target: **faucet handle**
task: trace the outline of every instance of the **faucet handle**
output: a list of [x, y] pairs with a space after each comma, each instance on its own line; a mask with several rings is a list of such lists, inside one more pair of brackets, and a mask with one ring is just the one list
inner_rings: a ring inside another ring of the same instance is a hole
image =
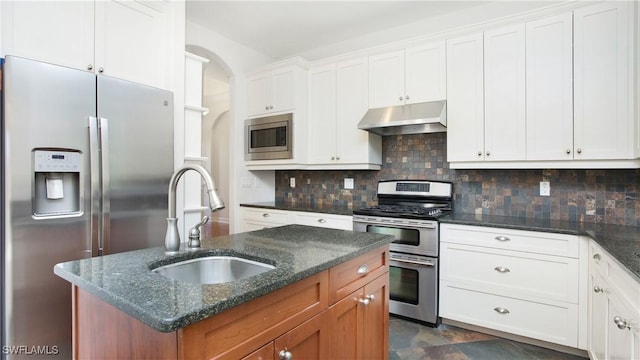
[[199, 228], [201, 227], [209, 221], [209, 217], [208, 216], [204, 216], [200, 222], [190, 229], [189, 234], [188, 248], [192, 249], [199, 248], [200, 246], [200, 232]]

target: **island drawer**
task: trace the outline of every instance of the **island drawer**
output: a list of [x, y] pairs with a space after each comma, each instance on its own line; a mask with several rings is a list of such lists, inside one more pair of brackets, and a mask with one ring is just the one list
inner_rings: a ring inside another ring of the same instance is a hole
[[348, 261], [333, 267], [329, 271], [329, 302], [332, 304], [350, 294], [363, 286], [372, 280], [388, 271], [388, 245], [387, 245]]
[[248, 220], [252, 220], [263, 221], [276, 224], [288, 224], [292, 223], [290, 217], [290, 215], [288, 211], [272, 209], [256, 208], [252, 208], [242, 207], [242, 215], [243, 219]]
[[462, 244], [508, 250], [520, 251], [532, 253], [579, 258], [579, 237], [572, 235], [531, 231], [517, 230], [477, 226], [450, 224], [442, 224], [440, 229], [441, 233], [441, 242]]
[[579, 295], [579, 265], [578, 259], [495, 249], [457, 244], [442, 243], [441, 248], [440, 267], [442, 280], [452, 281], [467, 287], [485, 291], [490, 289], [494, 293], [539, 301], [554, 300], [578, 303]]
[[296, 224], [304, 225], [345, 230], [352, 230], [353, 226], [352, 216], [329, 214], [294, 212], [295, 220]]

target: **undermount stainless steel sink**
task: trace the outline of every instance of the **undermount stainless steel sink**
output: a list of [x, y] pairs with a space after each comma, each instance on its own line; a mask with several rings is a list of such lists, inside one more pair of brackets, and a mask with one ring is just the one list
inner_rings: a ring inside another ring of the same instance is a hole
[[233, 256], [209, 256], [207, 257], [197, 258], [174, 263], [156, 268], [152, 270], [153, 272], [174, 280], [192, 283], [207, 284], [214, 284], [230, 282], [248, 278], [276, 268], [271, 265], [251, 260]]

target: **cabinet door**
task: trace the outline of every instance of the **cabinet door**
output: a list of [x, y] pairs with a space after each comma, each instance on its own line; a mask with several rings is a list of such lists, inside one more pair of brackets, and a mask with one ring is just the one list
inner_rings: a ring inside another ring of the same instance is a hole
[[272, 90], [271, 98], [273, 109], [269, 108], [274, 112], [279, 112], [295, 109], [295, 95], [296, 97], [295, 89], [296, 71], [294, 67], [286, 67], [286, 68], [275, 70], [271, 72], [271, 92]]
[[278, 338], [274, 341], [275, 347], [275, 358], [285, 359], [288, 351], [292, 359], [327, 359], [329, 350], [329, 328], [329, 311], [324, 311]]
[[359, 305], [359, 299], [363, 299], [363, 289], [361, 288], [346, 297], [330, 307], [330, 324], [331, 342], [332, 346], [330, 359], [359, 359], [360, 350], [363, 346], [362, 342], [363, 340], [361, 331], [363, 311]]
[[483, 69], [483, 34], [474, 34], [468, 36], [447, 40], [447, 124], [447, 151], [448, 161], [476, 161], [484, 159], [484, 92]]
[[404, 51], [394, 51], [396, 52], [387, 53], [369, 57], [369, 108], [374, 108], [404, 104], [405, 88], [405, 82]]
[[575, 11], [574, 37], [575, 87], [575, 114], [574, 123], [575, 159], [627, 159], [632, 157], [633, 139], [629, 116], [629, 91], [632, 81], [629, 71], [630, 65], [629, 49], [633, 49], [629, 39], [629, 26], [630, 2], [607, 2], [600, 5], [583, 8]]
[[573, 158], [573, 104], [572, 81], [572, 14], [564, 14], [526, 23], [526, 80], [527, 102], [526, 108], [527, 138], [527, 160], [560, 160]]
[[2, 9], [2, 54], [18, 56], [79, 69], [86, 70], [94, 65], [94, 1], [80, 1], [56, 2], [40, 1], [36, 2], [26, 1], [3, 1], [0, 5]]
[[270, 101], [268, 95], [269, 78], [268, 73], [264, 73], [250, 77], [247, 82], [247, 92], [248, 96], [247, 103], [248, 116], [253, 116], [263, 114], [269, 111], [269, 105]]
[[[637, 331], [639, 325], [637, 321], [639, 317], [637, 312], [634, 313], [621, 302], [614, 293], [608, 294], [608, 317], [606, 325], [607, 327], [607, 337], [608, 341], [607, 348], [607, 359], [618, 360], [628, 360], [637, 359], [640, 354], [640, 349], [637, 348], [639, 334]], [[614, 318], [618, 318], [630, 327], [626, 329], [621, 323], [620, 328]]]
[[368, 63], [366, 58], [359, 58], [337, 64], [337, 84], [336, 88], [337, 104], [337, 127], [335, 135], [337, 139], [337, 154], [340, 164], [361, 164], [366, 163], [381, 164], [381, 139], [379, 135], [358, 129], [358, 124], [368, 109]]
[[605, 280], [595, 271], [590, 274], [589, 290], [589, 312], [590, 316], [589, 325], [589, 332], [590, 336], [589, 343], [590, 354], [594, 360], [603, 360], [607, 359], [606, 354], [606, 344], [607, 340], [606, 335], [608, 325], [607, 324], [607, 296], [605, 292]]
[[524, 160], [526, 155], [525, 80], [525, 28], [524, 24], [517, 25], [485, 32], [484, 37], [484, 97], [485, 115], [484, 119], [485, 153], [485, 159], [495, 161]]
[[442, 100], [446, 99], [446, 49], [445, 40], [424, 46], [409, 48], [405, 50], [405, 89], [406, 103], [415, 103]]
[[156, 3], [133, 1], [96, 1], [95, 33], [96, 37], [95, 58], [97, 72], [124, 79], [160, 88], [170, 88], [167, 70], [171, 54], [171, 38], [168, 26], [170, 7], [160, 2]]
[[363, 333], [363, 346], [361, 359], [386, 359], [388, 355], [388, 345], [389, 311], [388, 307], [389, 295], [388, 291], [389, 287], [389, 278], [387, 273], [364, 286], [364, 296], [371, 301], [367, 304], [363, 304], [364, 310], [362, 331]]
[[313, 164], [329, 164], [335, 162], [336, 154], [337, 129], [336, 126], [336, 73], [334, 64], [310, 70], [309, 77], [309, 132], [308, 136], [309, 156], [309, 161]]

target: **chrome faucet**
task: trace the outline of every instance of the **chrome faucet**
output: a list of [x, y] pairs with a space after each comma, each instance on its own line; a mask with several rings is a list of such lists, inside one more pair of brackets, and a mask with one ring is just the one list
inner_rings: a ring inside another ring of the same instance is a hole
[[181, 242], [177, 226], [176, 207], [176, 195], [177, 183], [184, 173], [189, 170], [193, 170], [199, 173], [205, 183], [209, 200], [209, 206], [212, 212], [223, 209], [225, 206], [217, 193], [213, 179], [206, 169], [200, 165], [196, 164], [184, 164], [172, 175], [169, 186], [168, 195], [168, 208], [167, 229], [165, 237], [165, 249], [167, 253], [176, 253], [180, 248]]

